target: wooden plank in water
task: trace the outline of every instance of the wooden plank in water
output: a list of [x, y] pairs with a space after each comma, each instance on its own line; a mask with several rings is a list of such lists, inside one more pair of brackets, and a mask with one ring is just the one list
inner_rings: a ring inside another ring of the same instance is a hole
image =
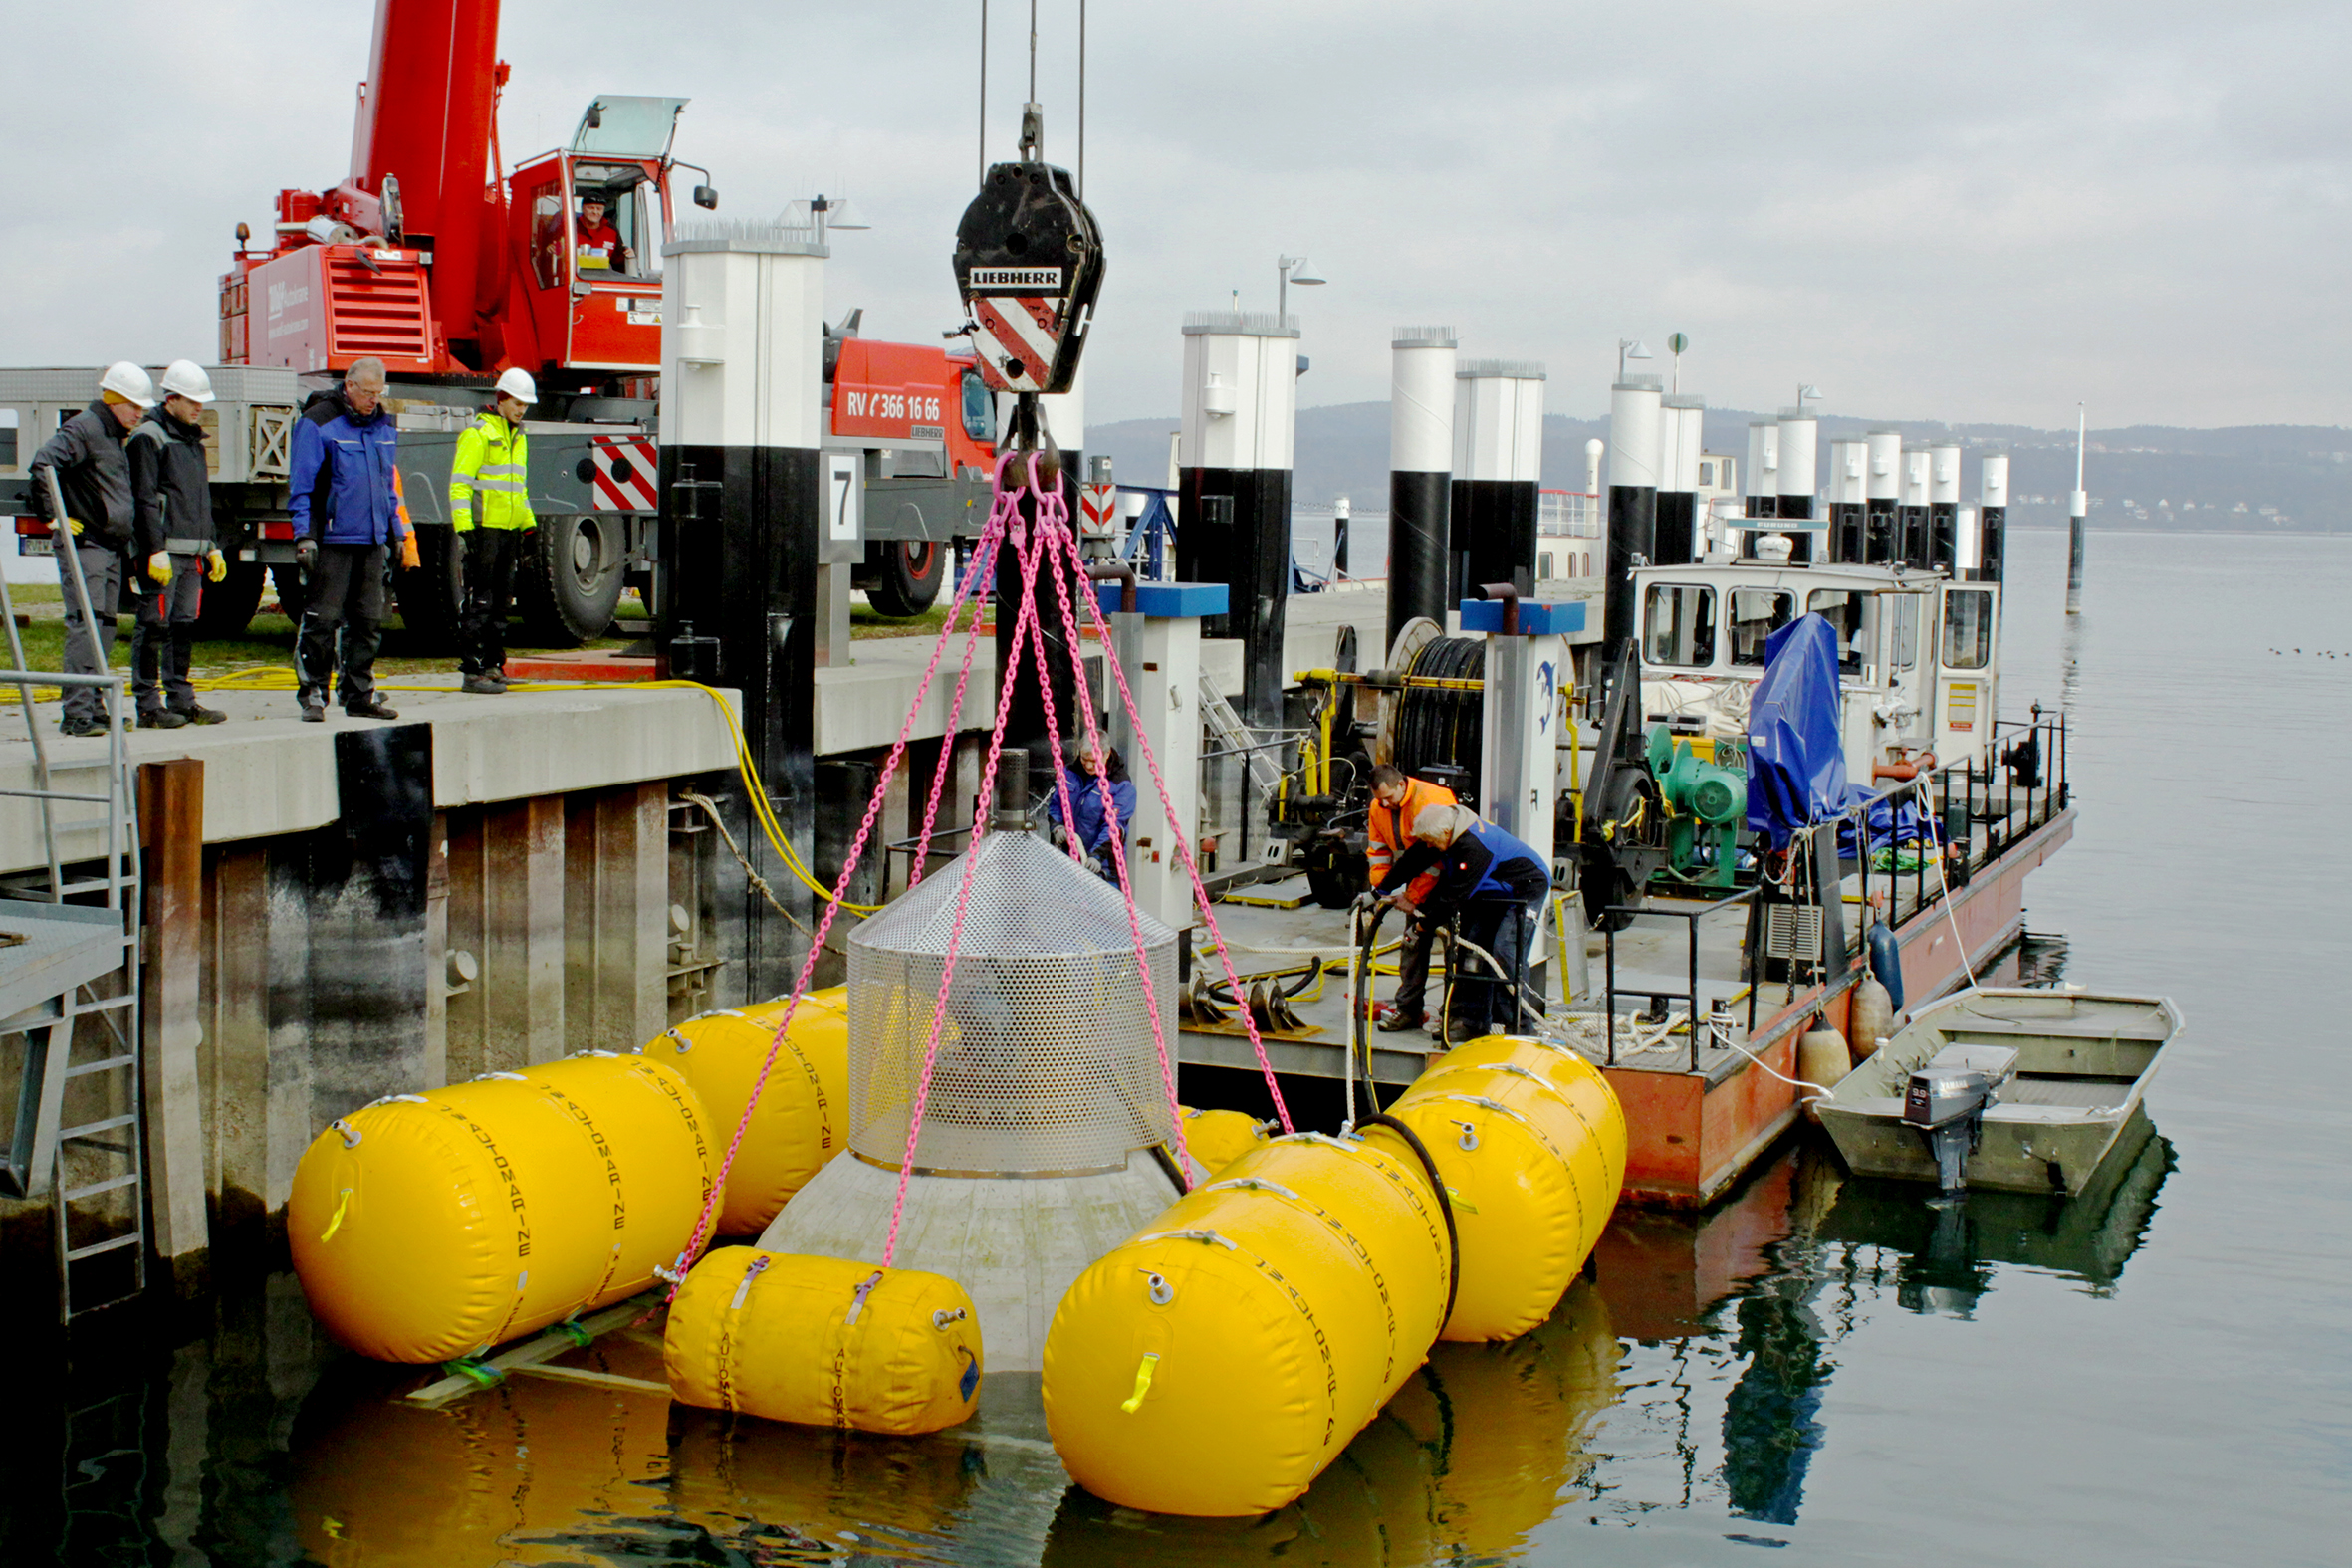
[[666, 1399], [671, 1395], [668, 1384], [600, 1371], [550, 1364], [519, 1365], [512, 1370], [517, 1374], [654, 1394]]
[[[545, 1331], [480, 1363], [481, 1368], [500, 1375], [519, 1370], [536, 1368], [581, 1345], [579, 1337], [560, 1326]], [[591, 1339], [623, 1327], [657, 1304], [659, 1291], [647, 1291], [576, 1323]], [[404, 1396], [408, 1402], [434, 1409], [492, 1385], [466, 1373], [455, 1373]], [[597, 1374], [588, 1380], [599, 1381], [607, 1375]]]

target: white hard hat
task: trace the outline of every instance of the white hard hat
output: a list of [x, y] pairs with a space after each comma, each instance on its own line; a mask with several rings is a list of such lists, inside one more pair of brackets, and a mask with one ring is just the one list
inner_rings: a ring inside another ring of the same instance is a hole
[[111, 392], [142, 409], [152, 407], [156, 400], [151, 379], [141, 367], [127, 361], [119, 361], [107, 368], [100, 381], [101, 392]]
[[172, 362], [165, 370], [159, 384], [163, 395], [178, 395], [202, 404], [209, 404], [215, 400], [215, 395], [205, 371], [191, 360], [183, 359]]
[[534, 404], [538, 401], [535, 383], [532, 376], [519, 366], [505, 370], [499, 377], [495, 387], [498, 393], [526, 404]]

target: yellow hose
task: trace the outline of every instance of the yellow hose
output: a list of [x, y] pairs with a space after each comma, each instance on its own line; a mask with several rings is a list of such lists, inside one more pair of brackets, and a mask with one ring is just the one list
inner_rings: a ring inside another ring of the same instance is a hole
[[[734, 740], [738, 764], [755, 814], [774, 852], [798, 880], [817, 896], [860, 916], [873, 914], [882, 906], [866, 906], [835, 899], [832, 893], [819, 883], [790, 845], [775, 814], [739, 719], [722, 691], [697, 682], [672, 679], [634, 682], [531, 682], [533, 692], [575, 690], [691, 690], [708, 696], [715, 702]], [[226, 675], [195, 680], [190, 684], [203, 691], [288, 692], [298, 689], [297, 673], [289, 666], [254, 666]], [[451, 687], [385, 680], [376, 683], [380, 690], [449, 693]]]

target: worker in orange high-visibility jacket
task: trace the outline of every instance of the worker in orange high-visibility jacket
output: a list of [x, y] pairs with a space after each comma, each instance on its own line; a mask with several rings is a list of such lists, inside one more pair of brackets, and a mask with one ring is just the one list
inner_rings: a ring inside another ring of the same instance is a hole
[[[1385, 883], [1397, 854], [1410, 843], [1412, 826], [1422, 810], [1431, 805], [1459, 803], [1452, 789], [1411, 777], [1384, 763], [1372, 771], [1372, 802], [1367, 823], [1367, 852], [1372, 890], [1386, 894]], [[1396, 1032], [1426, 1026], [1425, 994], [1436, 924], [1420, 912], [1419, 906], [1435, 886], [1435, 872], [1415, 876], [1395, 903], [1408, 920], [1398, 973], [1398, 986], [1390, 1003], [1379, 1010], [1375, 1023], [1384, 1031]]]

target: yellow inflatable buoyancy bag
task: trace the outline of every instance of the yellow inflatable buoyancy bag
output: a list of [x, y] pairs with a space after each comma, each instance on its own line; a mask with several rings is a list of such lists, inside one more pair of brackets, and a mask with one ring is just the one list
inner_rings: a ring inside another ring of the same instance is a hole
[[1455, 1307], [1440, 1337], [1451, 1341], [1509, 1340], [1545, 1320], [1581, 1268], [1612, 1213], [1623, 1176], [1626, 1135], [1622, 1112], [1601, 1074], [1576, 1054], [1535, 1040], [1492, 1037], [1457, 1047], [1415, 1082], [1387, 1113], [1419, 1134], [1447, 1183], [1460, 1249], [1461, 1273]]
[[1443, 1215], [1419, 1161], [1393, 1133], [1377, 1129], [1361, 1140], [1299, 1134], [1274, 1140], [1246, 1155], [1079, 1275], [1057, 1310], [1044, 1350], [1044, 1405], [1051, 1439], [1072, 1478], [1105, 1501], [1149, 1511], [1200, 1516], [1254, 1516], [1295, 1499], [1424, 1360], [1445, 1310], [1452, 1259]]
[[1573, 1162], [1571, 1168], [1584, 1209], [1585, 1226], [1581, 1245], [1587, 1254], [1604, 1232], [1624, 1182], [1629, 1135], [1623, 1109], [1602, 1070], [1575, 1051], [1536, 1038], [1496, 1037], [1457, 1048], [1434, 1063], [1419, 1082], [1435, 1084], [1437, 1075], [1460, 1067], [1515, 1068], [1534, 1074], [1556, 1091], [1587, 1141], [1593, 1160]]
[[1238, 1111], [1182, 1108], [1181, 1129], [1188, 1155], [1201, 1172], [1212, 1176], [1267, 1141], [1267, 1125]]
[[640, 1291], [683, 1250], [714, 1180], [718, 1155], [699, 1099], [678, 1073], [640, 1056], [586, 1053], [516, 1073], [494, 1073], [464, 1084], [375, 1102], [332, 1124], [305, 1152], [295, 1176], [287, 1214], [293, 1261], [313, 1311], [342, 1342], [364, 1355], [395, 1362], [427, 1363], [458, 1358]]
[[826, 1257], [773, 1253], [750, 1247], [725, 1247], [708, 1255], [692, 1269], [671, 1307], [665, 1337], [665, 1362], [672, 1395], [683, 1403], [789, 1422], [898, 1435], [929, 1434], [973, 1416], [983, 1369], [983, 1340], [975, 1307], [961, 1285], [943, 1275]]
[[848, 1132], [846, 988], [834, 987], [803, 997], [781, 1043], [774, 1036], [786, 1008], [783, 1000], [705, 1013], [680, 1023], [645, 1044], [643, 1054], [676, 1069], [692, 1084], [707, 1108], [721, 1157], [732, 1140], [773, 1042], [777, 1057], [728, 1177], [716, 1229], [720, 1234], [758, 1234], [794, 1195], [846, 1146]]

